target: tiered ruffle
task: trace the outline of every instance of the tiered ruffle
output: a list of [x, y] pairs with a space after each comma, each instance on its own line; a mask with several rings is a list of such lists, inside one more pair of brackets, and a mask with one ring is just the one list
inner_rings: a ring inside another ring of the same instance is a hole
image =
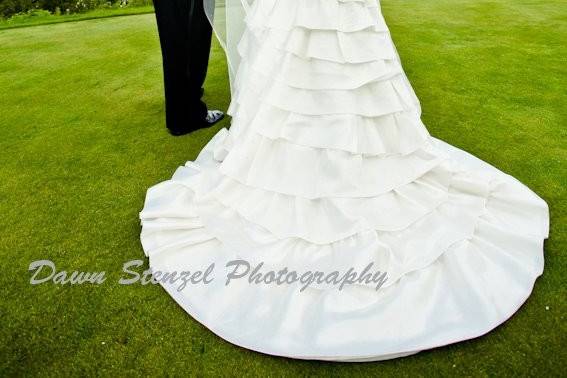
[[247, 20], [249, 26], [240, 45], [242, 61], [230, 111], [234, 119], [230, 132], [223, 130], [206, 146], [196, 161], [178, 169], [173, 178], [150, 189], [142, 213], [142, 243], [153, 269], [178, 271], [213, 262], [221, 267], [234, 258], [292, 270], [346, 271], [350, 268], [361, 270], [370, 263], [388, 274], [388, 281], [380, 291], [358, 284], [341, 291], [320, 285], [301, 292], [294, 286], [267, 288], [240, 284], [226, 287], [217, 283], [180, 292], [167, 284], [163, 285], [190, 314], [224, 338], [252, 350], [291, 357], [357, 361], [392, 358], [484, 334], [508, 318], [524, 302], [543, 267], [542, 243], [548, 232], [548, 205], [518, 181], [475, 158], [430, 137], [421, 122], [419, 103], [405, 75], [376, 0], [256, 0]]

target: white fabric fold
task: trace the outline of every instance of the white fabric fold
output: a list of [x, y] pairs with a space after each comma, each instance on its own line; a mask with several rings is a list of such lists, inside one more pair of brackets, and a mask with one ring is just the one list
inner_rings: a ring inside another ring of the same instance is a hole
[[[543, 241], [549, 233], [549, 213], [546, 203], [517, 180], [469, 154], [429, 136], [420, 119], [420, 104], [405, 76], [376, 0], [256, 0], [248, 2], [248, 26], [238, 48], [243, 62], [233, 80], [232, 127], [219, 132], [193, 161], [178, 169], [172, 178], [149, 189], [142, 213], [142, 245], [154, 271], [173, 272], [200, 270], [214, 264], [218, 276], [208, 285], [194, 285], [183, 290], [168, 280], [160, 283], [187, 312], [219, 336], [239, 346], [265, 353], [296, 358], [341, 361], [373, 361], [405, 356], [485, 334], [514, 314], [532, 291], [535, 280], [543, 273]], [[339, 290], [331, 283], [322, 283], [302, 289], [300, 285], [257, 285], [241, 279], [226, 286], [222, 272], [227, 262], [241, 258], [265, 270], [332, 271], [362, 270], [370, 264], [388, 276], [378, 291], [371, 282], [356, 282]]]

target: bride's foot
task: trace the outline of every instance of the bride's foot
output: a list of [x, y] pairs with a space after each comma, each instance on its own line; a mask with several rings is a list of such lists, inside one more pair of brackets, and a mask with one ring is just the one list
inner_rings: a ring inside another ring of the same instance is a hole
[[222, 111], [218, 110], [209, 110], [204, 120], [199, 124], [195, 126], [177, 130], [169, 130], [170, 134], [174, 136], [180, 136], [185, 135], [197, 130], [210, 127], [214, 125], [223, 119], [225, 115]]

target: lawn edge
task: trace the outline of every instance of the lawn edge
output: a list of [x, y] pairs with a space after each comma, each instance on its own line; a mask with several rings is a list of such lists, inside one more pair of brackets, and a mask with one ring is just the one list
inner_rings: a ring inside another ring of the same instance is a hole
[[67, 23], [86, 21], [90, 20], [111, 18], [120, 17], [135, 16], [148, 14], [152, 14], [155, 12], [149, 9], [145, 9], [138, 12], [128, 13], [121, 13], [102, 15], [96, 15], [90, 16], [80, 17], [73, 19], [52, 20], [43, 22], [32, 23], [26, 24], [4, 25], [0, 25], [0, 32], [6, 30], [17, 29], [49, 25]]

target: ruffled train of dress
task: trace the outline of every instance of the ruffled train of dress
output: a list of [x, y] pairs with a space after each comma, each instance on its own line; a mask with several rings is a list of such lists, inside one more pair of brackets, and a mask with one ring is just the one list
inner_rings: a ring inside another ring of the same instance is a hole
[[239, 50], [242, 58], [230, 111], [233, 119], [230, 131], [222, 129], [207, 145], [196, 160], [179, 168], [172, 178], [149, 189], [142, 214], [142, 244], [153, 270], [178, 271], [202, 269], [214, 262], [219, 270], [230, 260], [244, 259], [252, 264], [263, 262], [266, 270], [330, 271], [363, 270], [370, 262], [389, 277], [380, 290], [361, 283], [343, 288], [319, 286], [300, 291], [296, 285], [255, 285], [236, 280], [226, 287], [223, 276], [206, 285], [195, 285], [180, 291], [172, 284], [161, 284], [189, 314], [221, 337], [242, 347], [265, 353], [296, 358], [347, 361], [380, 360], [408, 355], [422, 350], [480, 336], [508, 319], [526, 300], [543, 268], [543, 240], [548, 236], [548, 210], [545, 202], [515, 179], [472, 156], [431, 137], [420, 120], [420, 105], [405, 75], [376, 0], [261, 0], [254, 3]]

